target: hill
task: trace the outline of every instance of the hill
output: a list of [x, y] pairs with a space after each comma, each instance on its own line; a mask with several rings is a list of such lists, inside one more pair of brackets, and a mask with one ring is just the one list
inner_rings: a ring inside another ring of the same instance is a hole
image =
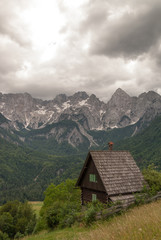
[[144, 205], [131, 209], [119, 216], [116, 216], [109, 220], [102, 223], [101, 222], [89, 228], [81, 226], [68, 229], [68, 228], [61, 230], [56, 230], [52, 232], [44, 232], [37, 235], [24, 238], [23, 240], [36, 240], [40, 239], [47, 240], [54, 239], [65, 240], [63, 239], [69, 240], [73, 239], [82, 240], [105, 240], [103, 239], [109, 240], [113, 239], [114, 240], [130, 240], [128, 239], [136, 240], [140, 240], [144, 239], [149, 240], [160, 240], [161, 232], [161, 225], [160, 221], [161, 209], [161, 201], [157, 201], [146, 205]]
[[[74, 147], [71, 152], [71, 147], [67, 142], [60, 145], [58, 145], [53, 141], [46, 142], [42, 139], [37, 140], [33, 134], [33, 140], [30, 144], [30, 149], [27, 145], [19, 146], [7, 141], [4, 139], [0, 138], [0, 203], [3, 203], [8, 200], [18, 199], [19, 200], [42, 200], [44, 191], [51, 182], [57, 184], [68, 178], [77, 178], [87, 154], [88, 150], [86, 146], [82, 147], [82, 151], [76, 150]], [[111, 140], [115, 142], [114, 150], [129, 150], [132, 154], [139, 167], [142, 169], [152, 163], [154, 163], [160, 171], [161, 167], [161, 117], [157, 117], [154, 121], [151, 122], [150, 126], [133, 137], [129, 137], [133, 129], [136, 125], [125, 127], [125, 128], [109, 130], [106, 132], [93, 132], [93, 139], [100, 139], [100, 142], [100, 146], [95, 149], [107, 149], [107, 142]], [[43, 130], [34, 130], [37, 131], [45, 131]], [[103, 143], [101, 139], [105, 139]]]
[[143, 168], [153, 163], [154, 165], [158, 167], [159, 170], [161, 170], [161, 121], [161, 117], [157, 117], [154, 121], [151, 122], [150, 126], [145, 129], [134, 137], [128, 138], [116, 144], [116, 149], [120, 149], [129, 150], [132, 154], [135, 160], [140, 168]]
[[42, 200], [44, 191], [51, 182], [53, 182], [56, 184], [68, 178], [75, 178], [79, 173], [82, 162], [83, 154], [63, 156], [52, 155], [48, 155], [44, 153], [32, 150], [28, 148], [21, 147], [11, 143], [1, 138], [0, 139], [0, 204], [6, 203], [4, 202], [17, 199], [22, 201], [27, 200]]

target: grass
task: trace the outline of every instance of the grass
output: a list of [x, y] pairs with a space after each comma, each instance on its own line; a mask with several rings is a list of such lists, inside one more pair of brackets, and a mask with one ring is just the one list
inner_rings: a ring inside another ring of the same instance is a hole
[[31, 204], [35, 212], [37, 217], [39, 217], [39, 213], [41, 208], [43, 204], [43, 202], [39, 201], [30, 201], [29, 203]]
[[83, 226], [79, 227], [68, 228], [61, 230], [57, 230], [50, 232], [43, 232], [37, 235], [24, 238], [23, 240], [69, 240], [67, 239], [74, 240], [161, 240], [161, 201], [157, 201], [149, 204], [144, 205], [131, 209], [119, 216], [116, 216], [107, 221], [97, 223], [91, 227], [88, 228]]

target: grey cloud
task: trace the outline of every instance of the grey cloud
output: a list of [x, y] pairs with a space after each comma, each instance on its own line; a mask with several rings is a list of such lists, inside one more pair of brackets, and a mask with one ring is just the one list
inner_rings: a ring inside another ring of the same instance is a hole
[[102, 29], [102, 25], [106, 20], [106, 19], [108, 16], [108, 6], [107, 1], [103, 0], [101, 0], [101, 4], [100, 5], [100, 1], [96, 0], [94, 1], [90, 1], [87, 8], [88, 9], [80, 26], [80, 30], [82, 34], [83, 33], [90, 30], [94, 31], [94, 35], [96, 33], [95, 30], [100, 29], [98, 30]]
[[7, 43], [4, 44], [4, 46], [1, 42], [0, 53], [0, 73], [6, 75], [4, 74], [8, 74], [12, 72], [15, 72], [20, 69], [22, 62], [22, 55], [26, 54], [22, 50], [20, 51], [18, 46], [14, 43], [10, 42]]
[[15, 42], [19, 45], [23, 47], [31, 46], [31, 43], [29, 37], [30, 35], [28, 31], [27, 30], [27, 25], [25, 25], [20, 17], [21, 10], [25, 8], [26, 4], [25, 5], [25, 1], [16, 1], [18, 0], [13, 1], [5, 0], [1, 0], [0, 7], [0, 34], [3, 35], [8, 36], [11, 40]]
[[[19, 13], [22, 9], [28, 9], [28, 4], [36, 3], [39, 4], [39, 0], [13, 0], [1, 0], [0, 5], [0, 91], [7, 92], [28, 92], [34, 97], [46, 99], [52, 99], [58, 94], [63, 93], [70, 95], [78, 91], [85, 91], [89, 94], [93, 93], [102, 100], [107, 101], [115, 90], [120, 87], [132, 95], [137, 95], [143, 91], [154, 90], [161, 87], [159, 62], [161, 55], [159, 51], [161, 30], [160, 22], [161, 8], [157, 1], [143, 0], [140, 4], [139, 0], [122, 0], [92, 0], [80, 9], [82, 15], [81, 22], [76, 17], [74, 22], [72, 13], [64, 7], [64, 1], [60, 0], [60, 6], [61, 12], [66, 20], [66, 26], [60, 30], [64, 38], [63, 44], [57, 42], [56, 46], [56, 50], [51, 58], [44, 60], [42, 56], [46, 49], [33, 50], [30, 46], [30, 36], [28, 30], [29, 26], [25, 26], [24, 21], [20, 22]], [[117, 13], [117, 7], [124, 9], [126, 4], [130, 4], [134, 10], [133, 14], [124, 14], [119, 18], [109, 22], [110, 9]], [[130, 58], [136, 58], [136, 67], [133, 72], [130, 68]], [[158, 67], [154, 60], [158, 60]], [[1, 5], [2, 1], [4, 6]]]
[[134, 13], [128, 13], [124, 14], [121, 18], [111, 21], [107, 20], [105, 12], [102, 16], [104, 16], [104, 21], [103, 26], [100, 27], [96, 25], [94, 29], [90, 30], [91, 22], [95, 21], [93, 16], [90, 12], [86, 23], [86, 28], [89, 27], [87, 31], [91, 31], [91, 48], [90, 50], [91, 54], [105, 55], [111, 57], [116, 57], [135, 58], [140, 55], [146, 53], [152, 46], [156, 45], [161, 36], [161, 26], [160, 21], [161, 11], [161, 7], [160, 3], [156, 2], [151, 2], [151, 5], [147, 6], [143, 8], [139, 11], [139, 7]]

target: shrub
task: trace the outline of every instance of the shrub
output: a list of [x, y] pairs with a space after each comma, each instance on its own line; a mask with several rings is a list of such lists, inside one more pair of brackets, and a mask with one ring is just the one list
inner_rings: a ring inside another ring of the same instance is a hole
[[148, 183], [149, 187], [150, 188], [145, 187], [144, 190], [144, 192], [146, 192], [150, 194], [151, 195], [157, 194], [156, 193], [156, 192], [161, 190], [161, 172], [157, 171], [155, 166], [153, 165], [155, 164], [152, 164], [148, 166], [148, 168], [143, 170], [143, 174], [145, 181]]
[[52, 203], [54, 204], [46, 210], [45, 216], [47, 224], [48, 227], [50, 228], [54, 228], [58, 226], [60, 222], [60, 220], [61, 206], [60, 202], [54, 202], [56, 203]]
[[70, 226], [74, 223], [77, 217], [78, 211], [80, 211], [81, 207], [80, 196], [80, 189], [76, 189], [75, 186], [76, 181], [67, 179], [66, 181], [56, 186], [53, 184], [50, 185], [45, 192], [45, 198], [43, 206], [40, 212], [41, 217], [43, 220], [44, 218], [46, 223], [49, 228], [63, 227]]
[[9, 240], [9, 237], [7, 233], [2, 233], [4, 232], [0, 231], [0, 240]]
[[13, 218], [9, 212], [3, 212], [0, 216], [0, 231], [4, 232], [2, 233], [7, 233], [9, 237], [13, 237], [15, 233], [14, 223]]
[[20, 239], [24, 237], [24, 234], [23, 234], [19, 232], [18, 231], [14, 237], [14, 239]]
[[152, 164], [147, 167], [149, 168], [144, 169], [142, 173], [143, 173], [144, 178], [147, 184], [145, 185], [144, 186], [141, 193], [139, 193], [135, 194], [135, 204], [138, 205], [145, 203], [146, 200], [150, 197], [154, 196], [157, 192], [161, 190], [161, 172], [157, 171], [155, 166], [153, 165], [155, 164]]
[[70, 202], [64, 202], [60, 201], [62, 202], [54, 202], [52, 206], [47, 209], [45, 215], [47, 226], [50, 228], [55, 228], [59, 226], [61, 228], [66, 227], [70, 227], [75, 221], [77, 217], [78, 210], [77, 206]]
[[71, 202], [66, 202], [62, 205], [61, 209], [60, 218], [60, 222], [59, 224], [61, 228], [64, 227], [71, 227], [72, 223], [73, 225], [77, 218], [77, 215], [80, 209], [78, 205]]
[[103, 208], [104, 210], [106, 205], [102, 203], [99, 201], [95, 201], [91, 203], [88, 203], [87, 206], [87, 210], [85, 211], [84, 220], [84, 221], [87, 226], [89, 225], [96, 220], [96, 215], [98, 212], [102, 212]]
[[16, 201], [12, 201], [3, 205], [0, 209], [0, 229], [3, 233], [7, 233], [10, 238], [14, 238], [17, 232], [18, 233], [26, 235], [32, 233], [36, 223], [36, 217], [34, 212], [31, 207], [31, 205], [27, 203], [28, 202], [23, 203]]
[[37, 219], [36, 225], [33, 231], [33, 234], [39, 233], [38, 232], [43, 230], [46, 229], [47, 229], [48, 225], [47, 227], [46, 219], [44, 217], [40, 216], [39, 215], [38, 221]]
[[89, 209], [85, 212], [84, 221], [87, 226], [90, 225], [91, 225], [92, 222], [95, 221], [96, 214], [97, 212], [94, 206], [90, 206], [90, 208], [87, 208]]

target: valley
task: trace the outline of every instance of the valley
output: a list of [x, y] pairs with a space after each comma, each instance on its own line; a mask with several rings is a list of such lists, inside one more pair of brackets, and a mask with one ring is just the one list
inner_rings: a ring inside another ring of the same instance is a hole
[[[84, 161], [89, 150], [96, 149], [105, 150], [109, 141], [114, 141], [114, 150], [129, 150], [132, 154], [139, 167], [142, 169], [150, 164], [154, 163], [160, 171], [161, 167], [160, 151], [161, 137], [161, 96], [154, 92], [143, 93], [138, 97], [131, 97], [119, 88], [113, 95], [107, 104], [102, 102], [93, 95], [89, 96], [84, 92], [80, 92], [68, 97], [65, 95], [58, 95], [54, 100], [46, 101], [38, 99], [34, 99], [28, 94], [1, 94], [0, 97], [0, 187], [0, 199], [2, 204], [9, 200], [14, 200], [15, 198], [21, 200], [44, 200], [43, 192], [51, 182], [58, 184], [68, 178], [77, 178]], [[49, 112], [53, 114], [49, 120]]]

